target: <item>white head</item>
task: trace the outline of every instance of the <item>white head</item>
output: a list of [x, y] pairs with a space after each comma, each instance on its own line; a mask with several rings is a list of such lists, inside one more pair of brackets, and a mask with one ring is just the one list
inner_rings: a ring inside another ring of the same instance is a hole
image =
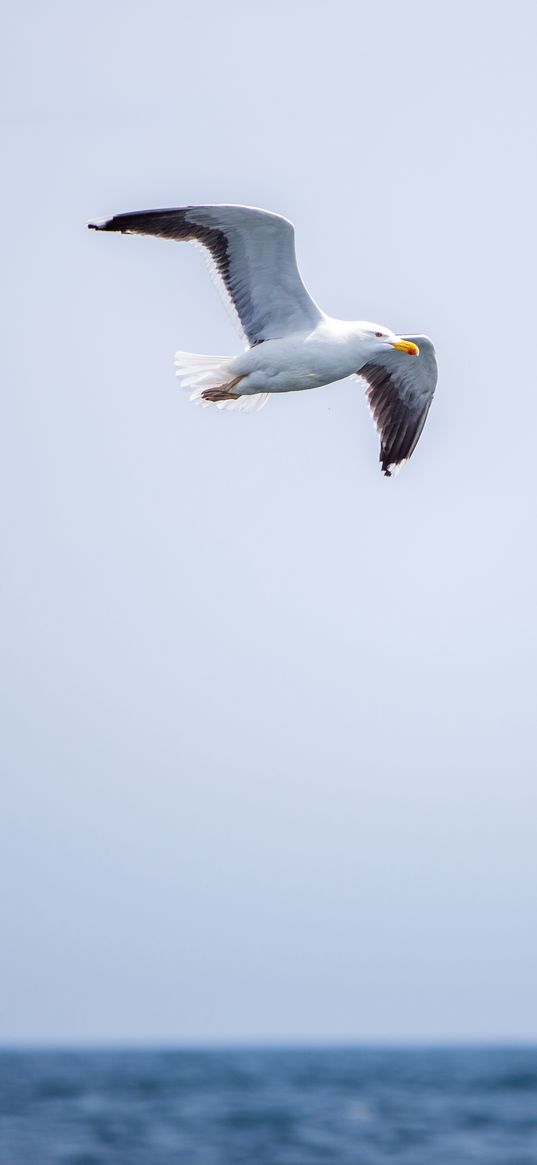
[[363, 348], [366, 354], [366, 359], [369, 360], [380, 357], [388, 351], [397, 350], [413, 356], [419, 355], [419, 349], [416, 344], [397, 335], [387, 327], [366, 321], [361, 321], [360, 325]]

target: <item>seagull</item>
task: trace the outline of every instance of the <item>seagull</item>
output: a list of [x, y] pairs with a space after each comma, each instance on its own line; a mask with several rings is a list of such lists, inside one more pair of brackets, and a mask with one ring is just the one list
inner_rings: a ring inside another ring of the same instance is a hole
[[178, 241], [191, 241], [201, 246], [243, 336], [247, 349], [237, 356], [217, 357], [179, 351], [174, 360], [179, 381], [197, 403], [251, 412], [263, 407], [271, 394], [317, 388], [353, 375], [365, 383], [368, 402], [379, 437], [381, 470], [388, 477], [411, 457], [423, 429], [438, 378], [434, 345], [426, 335], [399, 336], [387, 327], [366, 321], [344, 321], [327, 316], [310, 296], [300, 276], [296, 260], [293, 224], [281, 215], [240, 205], [210, 205], [129, 212], [87, 225], [94, 230], [150, 235]]

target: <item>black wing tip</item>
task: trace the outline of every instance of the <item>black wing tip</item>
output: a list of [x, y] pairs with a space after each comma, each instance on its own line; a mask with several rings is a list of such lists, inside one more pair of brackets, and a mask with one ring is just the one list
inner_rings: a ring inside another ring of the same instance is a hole
[[379, 456], [379, 461], [381, 465], [381, 471], [385, 477], [390, 478], [396, 475], [399, 470], [406, 462], [409, 458], [410, 454], [404, 456], [400, 456], [396, 458], [388, 453], [381, 449]]
[[388, 452], [382, 443], [381, 444], [379, 455], [379, 460], [382, 474], [387, 477], [392, 477], [393, 461], [394, 460], [389, 458]]
[[89, 222], [87, 225], [88, 229], [92, 230], [101, 231], [112, 231], [118, 229], [114, 224], [115, 220], [113, 218], [111, 219], [103, 220], [95, 222]]
[[167, 209], [145, 210], [117, 214], [109, 218], [88, 223], [88, 229], [109, 232], [153, 235], [168, 238], [187, 238], [187, 235], [181, 236], [177, 233], [184, 224], [185, 211], [190, 208], [171, 208]]
[[[98, 220], [87, 224], [89, 229], [98, 231], [117, 232], [121, 232], [125, 233], [132, 232], [131, 220], [136, 216], [129, 214], [119, 214], [107, 219]], [[136, 218], [140, 217], [137, 213]]]

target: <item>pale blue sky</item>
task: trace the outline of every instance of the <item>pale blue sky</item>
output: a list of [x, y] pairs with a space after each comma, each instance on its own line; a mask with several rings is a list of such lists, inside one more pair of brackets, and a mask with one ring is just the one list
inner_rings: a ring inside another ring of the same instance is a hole
[[[2, 490], [2, 734], [0, 1041], [5, 1042], [537, 1038], [535, 651], [535, 197], [535, 5], [450, 3], [215, 4], [51, 3], [11, 6], [4, 75], [4, 226]], [[197, 410], [176, 390], [173, 351], [237, 352], [240, 345], [196, 251], [155, 240], [93, 235], [83, 225], [93, 217], [150, 206], [227, 201], [264, 206], [294, 219], [301, 269], [314, 297], [328, 313], [431, 334], [438, 349], [441, 380], [416, 457], [395, 481], [379, 474], [377, 442], [358, 382], [273, 400], [255, 417]]]

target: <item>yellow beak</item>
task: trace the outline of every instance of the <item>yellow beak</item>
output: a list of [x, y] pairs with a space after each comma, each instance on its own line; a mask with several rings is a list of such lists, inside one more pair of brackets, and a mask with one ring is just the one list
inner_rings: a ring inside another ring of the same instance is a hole
[[419, 356], [419, 348], [414, 342], [401, 339], [396, 342], [392, 342], [392, 346], [393, 348], [414, 356]]

